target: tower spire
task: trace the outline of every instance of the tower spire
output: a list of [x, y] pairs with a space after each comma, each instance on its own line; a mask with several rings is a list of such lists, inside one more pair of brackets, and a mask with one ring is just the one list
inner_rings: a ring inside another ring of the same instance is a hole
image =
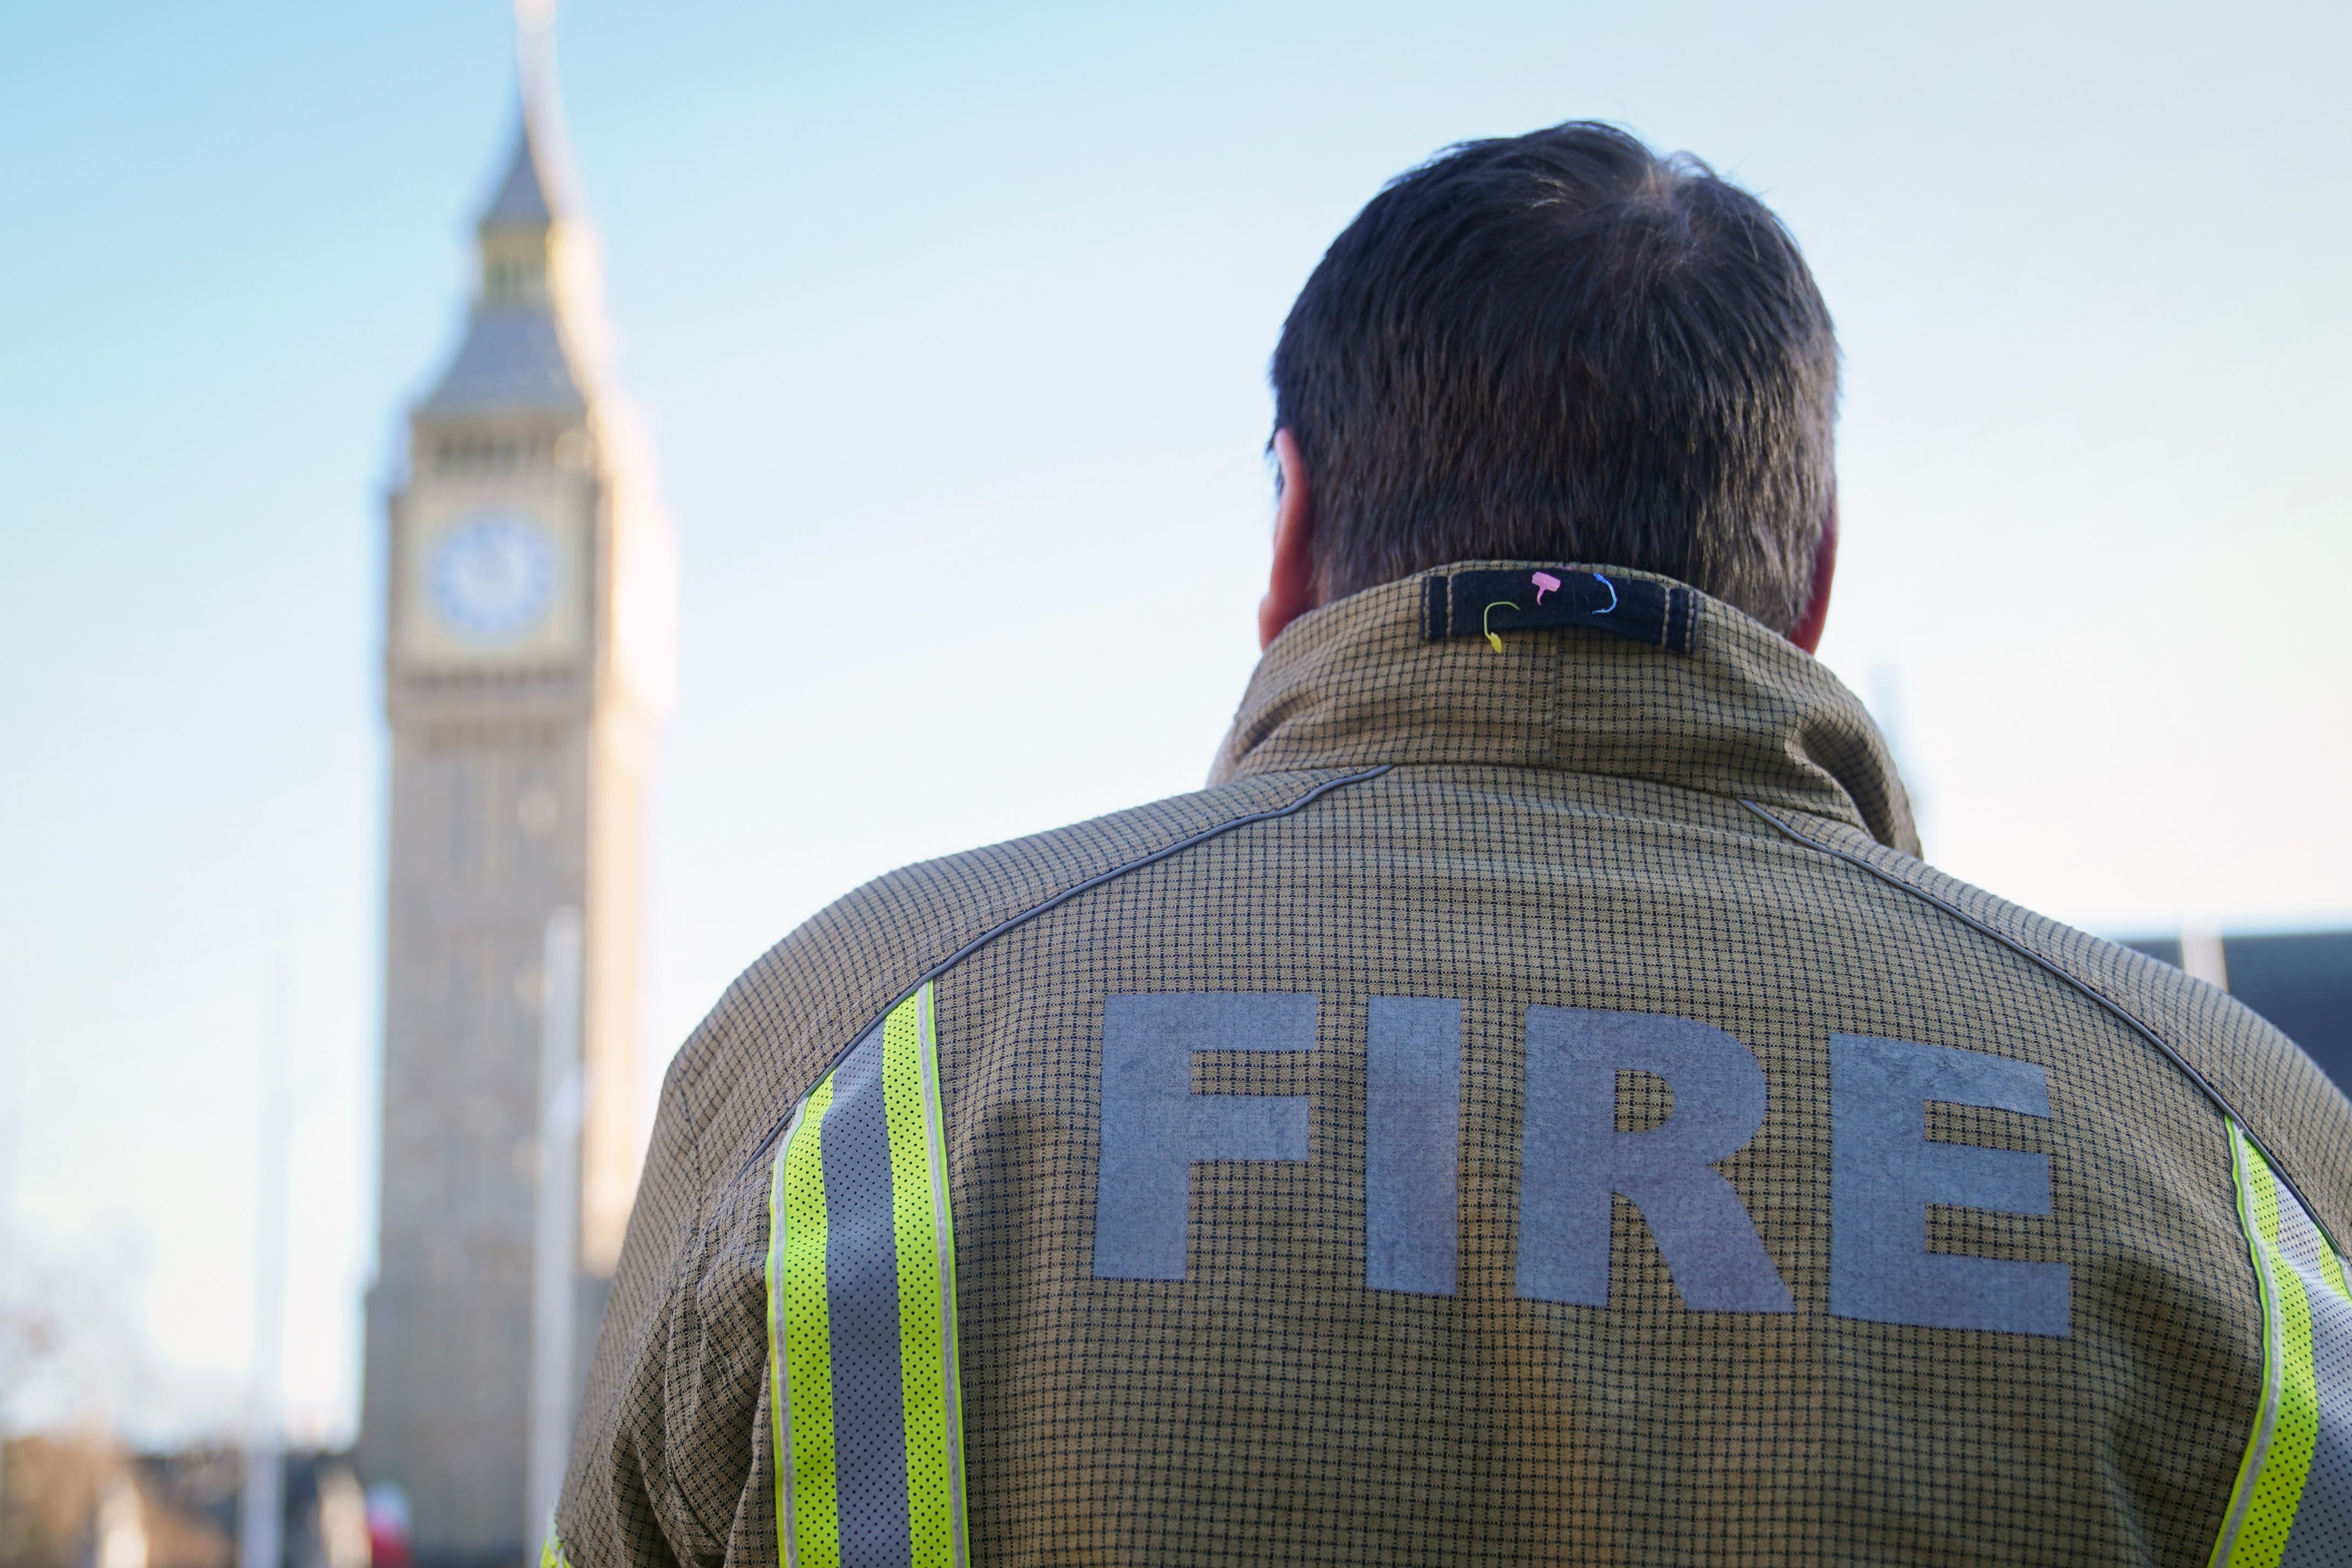
[[609, 353], [592, 234], [577, 201], [563, 143], [553, 57], [554, 0], [514, 0], [518, 110], [511, 150], [476, 229], [481, 279], [460, 350], [418, 413], [437, 416], [497, 408], [571, 414], [584, 411]]
[[497, 192], [481, 218], [482, 226], [543, 226], [569, 215], [563, 176], [560, 109], [553, 53], [554, 0], [513, 0], [519, 113], [513, 150]]
[[525, 121], [535, 119], [553, 97], [553, 63], [552, 46], [556, 0], [514, 0], [517, 69]]

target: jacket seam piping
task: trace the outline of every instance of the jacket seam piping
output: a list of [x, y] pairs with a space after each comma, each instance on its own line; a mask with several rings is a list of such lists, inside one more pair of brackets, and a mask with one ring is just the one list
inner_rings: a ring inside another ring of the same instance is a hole
[[[1426, 773], [1506, 770], [1645, 786], [1700, 798], [1709, 803], [1727, 802], [1751, 806], [1755, 804], [1738, 792], [1742, 786], [1735, 781], [1714, 784], [1677, 781], [1661, 774], [1617, 771], [1532, 760], [1445, 757], [1425, 758], [1406, 757], [1403, 761], [1379, 764], [1373, 773], [1402, 768]], [[1852, 816], [1839, 816], [1836, 802], [1816, 798], [1814, 804], [1801, 805], [1792, 800], [1774, 799], [1773, 805], [1837, 822], [1878, 840], [1861, 807], [1839, 792]], [[1239, 770], [1220, 783], [1236, 784], [1275, 773], [1321, 770], [1317, 763], [1287, 763]], [[1775, 792], [1793, 795], [1801, 793], [1793, 788]]]
[[[909, 997], [990, 943], [1081, 895], [1133, 872], [1143, 869], [1238, 828], [1292, 816], [1339, 789], [1385, 774], [1395, 765], [1385, 763], [1321, 783], [1286, 805], [1237, 816], [1199, 830], [1151, 852], [1087, 878], [1003, 920], [967, 942], [918, 976], [862, 1027], [856, 1030], [815, 1075], [812, 1083], [822, 1083], [879, 1018], [885, 1018]], [[750, 1157], [754, 1164], [767, 1154], [783, 1126], [780, 1123], [770, 1130]]]
[[[680, 1348], [692, 1353], [692, 1339], [702, 1332], [694, 1292], [689, 1287], [676, 1289], [677, 1313], [693, 1319], [689, 1324], [681, 1324], [674, 1315], [666, 1336], [672, 1351], [663, 1357], [663, 1480], [680, 1518], [699, 1535], [698, 1547], [718, 1547], [721, 1540], [699, 1512], [671, 1464], [669, 1418]], [[672, 1285], [682, 1288], [700, 1279], [709, 1213], [709, 1198], [697, 1205], [685, 1257], [672, 1266]], [[709, 1194], [703, 1180], [704, 1166], [698, 1133], [686, 1142], [695, 1192]], [[679, 1346], [679, 1328], [688, 1328], [688, 1344]], [[681, 1097], [692, 1096], [692, 1089], [681, 1083]], [[707, 1560], [707, 1552], [697, 1552], [696, 1560]], [[698, 1119], [689, 1111], [688, 1125]]]
[[1856, 855], [1810, 837], [1752, 801], [1743, 799], [1741, 804], [1791, 839], [1854, 866], [1881, 881], [1926, 901], [1978, 932], [2050, 973], [2114, 1016], [2173, 1065], [2226, 1120], [2234, 1123], [2271, 1167], [2273, 1174], [2293, 1194], [2331, 1249], [2335, 1244], [2318, 1213], [2279, 1159], [2228, 1100], [2191, 1063], [2131, 1011], [2067, 969], [1959, 908], [1953, 902]]
[[2231, 1124], [2231, 1174], [2233, 1205], [2253, 1268], [2262, 1311], [2263, 1373], [2257, 1415], [2225, 1508], [2223, 1523], [2209, 1560], [2209, 1568], [2228, 1568], [2252, 1508], [2256, 1489], [2275, 1436], [2285, 1369], [2280, 1345], [2278, 1283], [2263, 1251], [2259, 1223], [2249, 1206], [2250, 1194], [2244, 1168], [2244, 1153], [2237, 1141], [2245, 1130], [2233, 1120]]

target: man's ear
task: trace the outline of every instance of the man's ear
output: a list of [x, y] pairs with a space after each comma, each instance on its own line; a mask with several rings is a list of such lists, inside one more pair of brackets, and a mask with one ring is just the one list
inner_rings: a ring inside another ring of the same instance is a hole
[[1263, 652], [1297, 616], [1318, 605], [1312, 547], [1314, 519], [1311, 485], [1297, 443], [1288, 428], [1277, 428], [1272, 441], [1279, 473], [1269, 586], [1258, 608], [1258, 629]]
[[1828, 612], [1835, 569], [1839, 531], [1839, 521], [1835, 499], [1832, 499], [1817, 544], [1808, 600], [1796, 625], [1787, 633], [1789, 640], [1809, 654], [1815, 653], [1822, 635]]

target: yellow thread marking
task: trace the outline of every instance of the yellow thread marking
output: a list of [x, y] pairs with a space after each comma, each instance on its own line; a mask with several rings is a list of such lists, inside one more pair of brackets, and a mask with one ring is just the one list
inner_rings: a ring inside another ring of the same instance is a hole
[[1491, 629], [1491, 613], [1495, 607], [1510, 607], [1516, 610], [1522, 608], [1514, 602], [1507, 601], [1489, 602], [1482, 616], [1482, 630], [1486, 639], [1498, 655], [1505, 651], [1504, 645], [1499, 636]]

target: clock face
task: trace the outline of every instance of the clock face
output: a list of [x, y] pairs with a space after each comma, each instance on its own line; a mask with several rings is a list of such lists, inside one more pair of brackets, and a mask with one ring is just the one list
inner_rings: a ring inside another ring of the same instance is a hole
[[500, 643], [519, 637], [540, 620], [553, 601], [559, 563], [553, 542], [541, 524], [513, 513], [488, 513], [468, 518], [449, 530], [433, 547], [427, 565], [427, 584], [433, 606], [441, 621], [471, 640]]

